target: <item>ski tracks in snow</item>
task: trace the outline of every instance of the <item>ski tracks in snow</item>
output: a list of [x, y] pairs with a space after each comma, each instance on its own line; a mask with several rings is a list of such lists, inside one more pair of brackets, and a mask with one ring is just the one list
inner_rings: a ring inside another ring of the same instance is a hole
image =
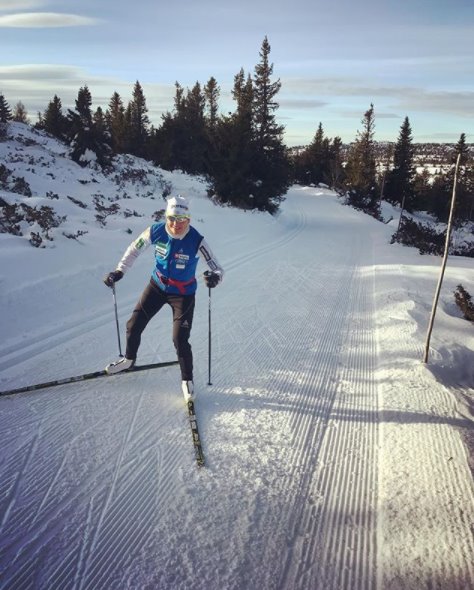
[[[132, 391], [127, 388], [128, 375], [95, 385], [81, 384], [57, 389], [50, 395], [22, 397], [0, 428], [9, 430], [14, 443], [15, 407], [23, 421], [15, 427], [33, 429], [30, 447], [23, 451], [22, 474], [10, 475], [10, 496], [1, 542], [4, 588], [48, 587], [87, 590], [95, 588], [233, 589], [295, 590], [311, 588], [365, 590], [375, 588], [375, 518], [377, 466], [377, 428], [376, 395], [373, 379], [373, 277], [359, 266], [364, 256], [371, 269], [370, 246], [356, 228], [349, 234], [337, 221], [337, 205], [331, 200], [329, 228], [301, 203], [280, 217], [272, 237], [223, 261], [226, 271], [224, 310], [216, 289], [213, 387], [196, 403], [207, 468], [198, 472], [194, 465], [191, 439], [184, 409], [173, 396], [155, 397], [156, 379], [151, 375], [134, 376]], [[196, 358], [207, 359], [206, 338], [195, 337], [206, 333], [205, 299], [201, 298], [192, 336]], [[169, 371], [161, 372], [158, 392], [175, 391], [177, 378]], [[196, 368], [196, 382], [206, 382], [206, 368], [202, 362]], [[13, 464], [2, 467], [11, 474], [22, 450], [13, 448]], [[332, 250], [331, 239], [342, 239], [347, 247]], [[261, 273], [246, 273], [246, 265], [261, 267]], [[42, 456], [37, 469], [27, 467]], [[71, 467], [80, 465], [79, 472], [71, 473]], [[49, 417], [41, 429], [41, 416]]]
[[[402, 547], [411, 548], [420, 539], [400, 536], [418, 516], [392, 511], [389, 494], [403, 493], [404, 474], [397, 471], [396, 456], [381, 469], [379, 453], [397, 440], [397, 434], [429, 411], [430, 394], [426, 394], [427, 407], [411, 410], [412, 421], [401, 420], [403, 399], [397, 397], [396, 383], [383, 383], [383, 367], [377, 367], [377, 346], [393, 345], [404, 351], [410, 334], [402, 329], [397, 342], [381, 343], [376, 339], [375, 304], [376, 280], [369, 224], [362, 215], [345, 211], [339, 222], [340, 205], [333, 198], [317, 197], [314, 190], [293, 189], [289, 204], [261, 241], [236, 238], [222, 261], [227, 273], [224, 284], [213, 292], [212, 387], [207, 389], [207, 297], [198, 297], [192, 340], [196, 360], [195, 381], [200, 389], [196, 408], [207, 468], [197, 470], [176, 368], [146, 373], [57, 387], [53, 390], [1, 399], [0, 432], [3, 447], [0, 483], [0, 586], [1, 590], [59, 589], [208, 590], [411, 590], [420, 587], [401, 570], [410, 571], [410, 549], [401, 557], [395, 553]], [[52, 346], [86, 363], [99, 351], [105, 334], [96, 314], [79, 324], [72, 320], [63, 333], [50, 333], [47, 346], [38, 335], [25, 352], [19, 344], [10, 346], [8, 361], [36, 372], [38, 380], [50, 378]], [[432, 457], [420, 475], [428, 499], [421, 503], [426, 513], [430, 503], [448, 511], [454, 498], [470, 493], [459, 486], [454, 467], [460, 452], [450, 438], [448, 447], [427, 449], [440, 438], [429, 430], [446, 427], [437, 407], [432, 420], [421, 433], [418, 450], [452, 457], [453, 474], [440, 495], [429, 484], [432, 471], [441, 479], [445, 473]], [[444, 563], [447, 548], [429, 549], [422, 545], [412, 559], [437, 561], [447, 574], [444, 579], [436, 568], [426, 574], [432, 588], [441, 588], [440, 579], [454, 580], [454, 569], [463, 567], [469, 557], [458, 551], [452, 565]], [[157, 328], [151, 328], [140, 350], [156, 359]], [[446, 545], [456, 546], [459, 529], [447, 530]], [[394, 527], [380, 527], [380, 515]], [[387, 529], [397, 533], [390, 539], [382, 537]], [[421, 539], [430, 532], [418, 527]], [[468, 570], [462, 581], [473, 582]], [[467, 552], [473, 544], [462, 538]]]
[[[3, 400], [4, 406], [11, 403], [13, 410], [3, 412], [0, 424], [5, 461], [2, 465], [1, 491], [0, 588], [20, 590], [24, 588], [68, 588], [83, 589], [120, 587], [120, 581], [152, 535], [155, 519], [165, 509], [177, 483], [168, 474], [175, 472], [181, 464], [183, 441], [182, 422], [179, 428], [168, 428], [169, 414], [157, 415], [152, 375], [139, 376], [140, 392], [132, 375], [120, 377], [121, 384], [117, 390], [112, 380], [94, 390], [91, 385], [65, 386], [57, 388], [50, 395], [24, 396]], [[26, 448], [15, 448], [15, 431], [25, 428], [32, 430], [31, 441]], [[164, 449], [158, 440], [164, 432], [168, 448]], [[127, 395], [120, 394], [126, 389], [127, 382], [134, 385]], [[171, 406], [171, 414], [181, 413], [181, 408]]]
[[[218, 410], [215, 420], [206, 424], [205, 439], [215, 472], [229, 471], [229, 503], [219, 509], [246, 535], [238, 537], [231, 551], [241, 556], [214, 587], [232, 588], [317, 589], [372, 589], [376, 584], [377, 420], [377, 396], [373, 373], [376, 352], [373, 327], [373, 274], [359, 265], [364, 258], [371, 270], [371, 244], [361, 234], [336, 235], [348, 245], [343, 259], [331, 250], [330, 236], [337, 232], [337, 222], [326, 231], [315, 218], [301, 214], [289, 234], [292, 244], [283, 237], [271, 245], [273, 252], [267, 264], [263, 251], [233, 267], [226, 279], [227, 287], [235, 279], [241, 282], [248, 262], [262, 267], [262, 277], [258, 284], [245, 281], [244, 291], [258, 290], [260, 294], [250, 306], [243, 297], [230, 307], [227, 299], [215, 353], [217, 363], [226, 366], [225, 376], [214, 380]], [[258, 448], [249, 473], [227, 470], [226, 462], [238, 465], [240, 453], [245, 457], [253, 452], [245, 445], [259, 439], [267, 459], [263, 462]], [[237, 476], [246, 492], [243, 497], [235, 493], [234, 481]]]

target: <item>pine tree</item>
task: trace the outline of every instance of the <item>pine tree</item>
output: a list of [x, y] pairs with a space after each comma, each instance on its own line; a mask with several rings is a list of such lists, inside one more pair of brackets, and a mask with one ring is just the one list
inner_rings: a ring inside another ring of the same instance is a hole
[[273, 65], [268, 61], [271, 48], [266, 36], [260, 49], [260, 61], [255, 67], [253, 82], [253, 114], [254, 138], [256, 145], [256, 155], [253, 174], [255, 179], [253, 193], [255, 208], [275, 213], [289, 185], [289, 160], [287, 152], [282, 140], [284, 127], [277, 124], [275, 113], [279, 106], [275, 98], [281, 87], [280, 79], [272, 83]]
[[12, 115], [10, 107], [3, 94], [0, 94], [0, 123], [6, 123], [12, 119]]
[[149, 146], [149, 157], [155, 165], [167, 170], [174, 170], [174, 166], [172, 158], [173, 152], [172, 122], [173, 118], [171, 112], [162, 113], [162, 120], [161, 125], [157, 128], [153, 128], [150, 133]]
[[328, 185], [338, 191], [342, 187], [344, 179], [344, 171], [342, 161], [342, 139], [336, 135], [329, 148], [329, 178]]
[[252, 177], [256, 147], [253, 135], [253, 84], [249, 74], [246, 79], [243, 68], [234, 78], [234, 84], [232, 95], [237, 104], [236, 112], [220, 119], [216, 129], [215, 142], [216, 146], [215, 155], [211, 168], [212, 184], [212, 189], [215, 199], [223, 203], [229, 203], [237, 207], [245, 209], [254, 209], [254, 204], [252, 195], [253, 185]]
[[185, 123], [189, 139], [188, 148], [188, 154], [189, 158], [187, 166], [187, 170], [192, 173], [202, 174], [208, 172], [209, 160], [209, 139], [205, 116], [205, 107], [206, 99], [199, 82], [196, 82], [192, 89], [187, 94], [185, 104]]
[[184, 89], [176, 80], [175, 85], [175, 91], [174, 106], [175, 114], [179, 117], [183, 115], [184, 103]]
[[207, 118], [208, 126], [211, 132], [215, 129], [218, 119], [218, 102], [220, 94], [220, 89], [215, 78], [211, 77], [207, 83], [204, 88], [204, 94], [206, 103], [207, 113]]
[[422, 211], [430, 211], [431, 180], [431, 176], [430, 172], [427, 168], [423, 168], [420, 173], [415, 174], [413, 185], [413, 190], [416, 197], [416, 206], [417, 210]]
[[72, 149], [71, 158], [78, 163], [84, 166], [87, 165], [86, 152], [92, 148], [91, 134], [92, 124], [92, 109], [91, 111], [92, 100], [90, 92], [87, 86], [79, 88], [78, 96], [75, 102], [76, 107], [75, 112], [68, 108], [68, 119], [70, 126], [68, 130], [69, 136], [69, 141]]
[[173, 112], [167, 112], [162, 115], [162, 123], [160, 127], [153, 132], [150, 141], [150, 156], [155, 164], [167, 170], [173, 170], [177, 168], [182, 168], [180, 157], [182, 153], [182, 149], [186, 149], [183, 106], [184, 104], [184, 90], [178, 82], [175, 82], [175, 88], [174, 107]]
[[256, 140], [261, 150], [280, 142], [284, 130], [283, 126], [277, 125], [274, 112], [278, 109], [279, 105], [274, 99], [281, 88], [281, 83], [279, 79], [272, 83], [271, 78], [273, 72], [273, 64], [269, 64], [269, 56], [271, 49], [267, 37], [265, 37], [259, 54], [261, 61], [255, 66], [254, 85], [254, 119]]
[[205, 111], [204, 125], [206, 137], [205, 138], [205, 153], [204, 158], [205, 174], [210, 175], [215, 167], [215, 164], [218, 158], [217, 129], [219, 122], [219, 103], [220, 89], [215, 78], [212, 76], [204, 87]]
[[125, 108], [122, 99], [118, 93], [114, 92], [109, 102], [108, 109], [105, 116], [106, 117], [107, 125], [111, 138], [111, 145], [112, 149], [115, 154], [124, 153], [126, 138], [126, 131]]
[[176, 82], [175, 107], [173, 113], [166, 113], [162, 118], [164, 123], [154, 134], [152, 145], [153, 159], [162, 166], [169, 169], [177, 168], [192, 174], [208, 174], [211, 164], [211, 141], [205, 113], [206, 98], [199, 82], [196, 82], [192, 89], [186, 91]]
[[413, 211], [415, 204], [414, 182], [416, 170], [414, 163], [414, 147], [412, 141], [412, 133], [408, 117], [406, 117], [401, 127], [398, 140], [395, 146], [393, 160], [393, 168], [387, 173], [384, 191], [384, 196], [386, 200], [392, 203], [400, 205], [402, 210]]
[[380, 192], [380, 201], [385, 200], [385, 190], [386, 180], [390, 170], [392, 169], [393, 165], [394, 145], [390, 142], [383, 148], [379, 157], [380, 159], [381, 172], [379, 176]]
[[195, 124], [202, 129], [204, 125], [204, 121], [205, 97], [202, 91], [200, 83], [197, 81], [191, 90], [187, 92], [186, 100], [184, 102], [184, 112], [185, 116], [192, 125]]
[[5, 136], [7, 131], [7, 123], [12, 120], [12, 115], [10, 107], [3, 94], [0, 94], [0, 136]]
[[68, 123], [67, 119], [63, 114], [61, 100], [56, 94], [48, 105], [44, 113], [40, 117], [37, 127], [43, 129], [48, 133], [61, 140], [64, 140]]
[[308, 181], [316, 185], [320, 183], [328, 183], [330, 175], [330, 146], [329, 139], [325, 138], [322, 123], [320, 122], [314, 138], [312, 142], [308, 147], [306, 151], [305, 157], [307, 169], [306, 174], [307, 181]]
[[106, 168], [110, 163], [111, 155], [111, 150], [108, 137], [105, 132], [102, 125], [103, 117], [102, 109], [100, 112], [101, 128], [94, 121], [94, 117], [92, 111], [92, 97], [87, 85], [79, 89], [77, 98], [75, 102], [76, 106], [75, 111], [68, 109], [68, 121], [70, 122], [69, 137], [71, 149], [71, 158], [82, 166], [87, 166], [88, 164], [96, 162], [101, 168]]
[[289, 185], [290, 171], [288, 155], [282, 141], [283, 127], [276, 124], [274, 111], [279, 107], [274, 99], [281, 86], [280, 81], [272, 82], [273, 65], [269, 63], [270, 44], [265, 36], [260, 53], [261, 61], [255, 68], [255, 75], [253, 79], [250, 75], [246, 77], [243, 69], [235, 76], [232, 94], [237, 104], [235, 112], [221, 118], [216, 130], [216, 156], [211, 165], [212, 189], [215, 199], [246, 209], [256, 209], [275, 213]]
[[466, 138], [463, 132], [451, 155], [452, 168], [446, 173], [441, 173], [437, 175], [431, 183], [428, 189], [428, 205], [427, 210], [435, 215], [439, 221], [446, 222], [448, 219], [453, 188], [455, 169], [455, 164], [460, 154], [460, 165], [458, 173], [456, 189], [456, 200], [454, 212], [454, 223], [457, 227], [464, 222], [474, 219], [474, 177], [472, 156], [470, 155], [469, 148], [466, 143]]
[[92, 127], [92, 97], [89, 89], [87, 85], [79, 89], [77, 99], [75, 100], [76, 110], [83, 126], [87, 130]]
[[155, 162], [166, 169], [180, 169], [192, 174], [204, 174], [209, 172], [210, 159], [210, 141], [205, 114], [206, 99], [198, 81], [191, 90], [185, 91], [177, 81], [175, 84], [176, 90], [174, 102], [174, 112], [163, 114], [161, 127], [155, 131], [152, 138], [150, 152]]
[[236, 116], [247, 120], [249, 127], [252, 125], [253, 119], [253, 101], [254, 97], [253, 90], [253, 81], [249, 73], [246, 78], [244, 69], [242, 67], [238, 74], [235, 75], [234, 80], [234, 84], [232, 92], [233, 99], [236, 101]]
[[314, 139], [314, 143], [312, 149], [314, 155], [315, 171], [314, 169], [315, 177], [315, 183], [327, 182], [329, 163], [329, 139], [324, 136], [323, 126], [320, 122], [318, 130]]
[[456, 190], [456, 200], [455, 219], [457, 224], [473, 219], [474, 209], [474, 183], [473, 162], [469, 147], [466, 143], [466, 134], [462, 133], [454, 149], [451, 160], [453, 165], [452, 169], [448, 174], [449, 181], [451, 185], [454, 183], [454, 166], [457, 161], [458, 155], [460, 156], [460, 164], [458, 174]]
[[313, 140], [310, 145], [293, 157], [293, 173], [295, 181], [305, 184], [313, 184], [324, 183], [337, 190], [340, 189], [343, 179], [342, 152], [342, 142], [341, 138], [337, 137], [332, 141], [328, 138], [324, 137], [324, 130], [320, 122]]
[[127, 152], [143, 158], [147, 155], [149, 134], [149, 119], [147, 114], [148, 110], [144, 93], [139, 81], [136, 81], [133, 91], [132, 100], [129, 104], [126, 112], [127, 128]]
[[110, 137], [110, 133], [109, 135], [107, 120], [102, 108], [99, 105], [93, 115], [93, 123], [96, 135], [99, 137], [103, 136], [104, 137]]
[[345, 171], [346, 177], [347, 203], [376, 217], [380, 217], [380, 205], [378, 199], [378, 195], [376, 179], [376, 166], [374, 136], [375, 131], [374, 110], [373, 103], [366, 112], [362, 121], [362, 131], [358, 131], [356, 139], [349, 150], [348, 160]]
[[431, 183], [429, 193], [429, 201], [428, 212], [433, 213], [440, 222], [448, 222], [452, 190], [452, 186], [447, 175], [445, 174], [440, 174], [435, 176]]

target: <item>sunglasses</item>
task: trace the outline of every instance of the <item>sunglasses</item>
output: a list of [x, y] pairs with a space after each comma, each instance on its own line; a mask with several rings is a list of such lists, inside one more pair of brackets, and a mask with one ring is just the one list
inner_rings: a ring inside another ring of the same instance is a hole
[[189, 217], [184, 215], [179, 215], [175, 216], [171, 215], [172, 216], [167, 216], [167, 220], [172, 223], [179, 223], [190, 220], [189, 219]]

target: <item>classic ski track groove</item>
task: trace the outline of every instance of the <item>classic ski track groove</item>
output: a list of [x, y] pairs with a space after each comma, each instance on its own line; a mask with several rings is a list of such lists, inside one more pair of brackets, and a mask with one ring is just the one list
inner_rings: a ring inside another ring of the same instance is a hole
[[[89, 549], [88, 554], [93, 556], [97, 542], [102, 533], [102, 529], [108, 513], [111, 508], [112, 502], [114, 497], [121, 468], [124, 458], [126, 448], [130, 440], [137, 418], [137, 413], [142, 401], [143, 392], [136, 401], [132, 417], [129, 425], [124, 437], [118, 454], [116, 460], [113, 472], [112, 481], [108, 489], [105, 500], [101, 509], [98, 521], [91, 538], [89, 540]], [[84, 589], [84, 583], [89, 577], [88, 565], [93, 561], [91, 559], [86, 561], [86, 565], [79, 585], [78, 590]]]
[[[295, 429], [298, 435], [295, 441], [295, 455], [304, 448], [314, 450], [306, 456], [305, 465], [323, 466], [330, 465], [338, 458], [345, 464], [339, 469], [328, 469], [322, 468], [318, 478], [309, 475], [301, 481], [300, 498], [294, 500], [294, 509], [289, 512], [294, 516], [289, 530], [293, 532], [294, 542], [298, 534], [312, 541], [305, 541], [301, 548], [301, 556], [298, 561], [291, 554], [292, 572], [288, 566], [280, 583], [281, 587], [296, 588], [322, 587], [327, 588], [374, 588], [373, 564], [369, 564], [352, 579], [344, 579], [344, 556], [341, 548], [351, 546], [353, 552], [359, 553], [355, 563], [367, 564], [371, 540], [364, 537], [373, 535], [373, 523], [365, 520], [361, 529], [362, 540], [359, 548], [351, 531], [355, 524], [348, 526], [337, 516], [338, 512], [347, 516], [365, 512], [365, 505], [370, 499], [367, 488], [362, 485], [375, 480], [371, 469], [372, 459], [362, 457], [356, 461], [351, 459], [358, 453], [365, 454], [371, 446], [373, 435], [368, 438], [368, 445], [364, 445], [351, 422], [352, 414], [349, 407], [346, 418], [336, 424], [332, 417], [337, 411], [338, 400], [344, 393], [340, 383], [332, 399], [327, 400], [327, 407], [322, 409], [322, 422], [319, 427], [320, 433], [310, 431], [315, 425], [308, 420], [306, 425], [299, 423]], [[299, 516], [299, 522], [294, 520], [304, 503], [302, 499], [312, 494], [320, 498], [327, 498], [324, 511], [316, 508]], [[349, 357], [346, 362], [349, 367], [353, 364], [355, 373], [360, 373], [354, 381], [370, 383], [370, 367], [357, 367], [357, 360]], [[350, 477], [354, 470], [359, 474], [361, 469], [368, 471], [367, 476], [356, 480], [362, 488], [352, 495], [344, 493], [352, 483]], [[352, 287], [358, 287], [352, 279], [350, 288], [353, 304], [359, 302]], [[332, 498], [347, 497], [350, 503], [339, 506]], [[341, 326], [335, 321], [334, 331], [344, 333], [341, 314]], [[326, 539], [323, 554], [317, 542], [322, 538]], [[325, 571], [321, 564], [329, 564], [332, 558], [333, 569]], [[363, 358], [367, 358], [368, 347], [360, 346]], [[325, 377], [323, 373], [320, 378], [323, 391]], [[373, 497], [368, 512], [375, 509]], [[334, 307], [340, 309], [341, 301]], [[353, 332], [353, 336], [359, 336], [359, 332]], [[354, 416], [360, 420], [364, 416]], [[322, 388], [316, 384], [316, 390]], [[304, 436], [312, 442], [305, 441]], [[336, 353], [341, 351], [327, 351]]]
[[[302, 545], [300, 556], [288, 553], [288, 562], [280, 571], [272, 569], [271, 579], [252, 582], [270, 588], [326, 588], [368, 589], [375, 588], [375, 513], [377, 415], [376, 390], [373, 380], [373, 361], [376, 352], [373, 340], [373, 327], [370, 323], [373, 311], [373, 276], [368, 285], [350, 260], [358, 258], [350, 256], [334, 275], [336, 285], [338, 272], [343, 276], [349, 272], [347, 292], [323, 293], [313, 297], [315, 301], [335, 297], [328, 319], [320, 315], [316, 305], [312, 306], [311, 316], [305, 320], [305, 326], [316, 325], [321, 332], [291, 328], [291, 317], [281, 324], [281, 333], [285, 335], [285, 347], [278, 346], [279, 336], [259, 313], [258, 309], [246, 309], [242, 315], [252, 327], [252, 342], [261, 342], [258, 348], [246, 341], [238, 348], [238, 336], [229, 349], [220, 351], [223, 358], [232, 358], [231, 365], [249, 364], [262, 374], [279, 366], [285, 367], [289, 350], [297, 344], [301, 349], [315, 341], [328, 342], [329, 346], [316, 353], [317, 362], [308, 373], [306, 383], [299, 388], [287, 421], [293, 437], [286, 450], [289, 454], [285, 462], [294, 467], [278, 482], [280, 494], [291, 503], [280, 510], [260, 506], [260, 519], [269, 530], [287, 529], [287, 545], [298, 547], [298, 535], [312, 540]], [[353, 382], [360, 384], [353, 393], [356, 401], [358, 396], [364, 397], [368, 409], [346, 406], [339, 400], [345, 395], [344, 384]], [[345, 364], [337, 384], [333, 383], [333, 359], [340, 356]], [[326, 498], [321, 508], [316, 505], [309, 511], [304, 509], [305, 499], [313, 495]], [[223, 409], [231, 413], [239, 412], [240, 408], [231, 397], [224, 397]], [[344, 564], [349, 560], [344, 548], [349, 547], [359, 568], [351, 573]], [[320, 469], [319, 465], [330, 465], [335, 456], [343, 466], [340, 470]], [[329, 387], [331, 395], [318, 400], [307, 394], [312, 391], [324, 392]], [[349, 498], [346, 505], [338, 505], [332, 498], [335, 489], [338, 495]], [[273, 563], [279, 563], [278, 557], [264, 552], [258, 558]], [[268, 389], [278, 391], [282, 385], [277, 375], [268, 385]], [[345, 325], [352, 316], [358, 317], [359, 328]], [[349, 523], [338, 517], [338, 513], [352, 515]], [[270, 284], [279, 277], [277, 273], [267, 279]], [[330, 563], [332, 558], [334, 565], [325, 569], [320, 563]], [[248, 333], [242, 323], [237, 330]], [[323, 543], [325, 560], [320, 560]], [[299, 296], [304, 300], [306, 285]], [[318, 478], [314, 474], [314, 468], [320, 471]], [[301, 482], [295, 489], [295, 480]]]
[[[4, 577], [7, 587], [21, 588], [20, 579], [41, 552], [45, 539], [59, 532], [60, 524], [51, 527], [50, 522], [60, 522], [59, 516], [78, 502], [85, 501], [92, 496], [88, 502], [89, 514], [94, 503], [103, 506], [100, 510], [100, 526], [91, 534], [87, 535], [87, 526], [84, 535], [73, 552], [63, 557], [50, 578], [54, 588], [61, 577], [67, 579], [77, 556], [76, 578], [81, 579], [83, 584], [89, 584], [88, 564], [92, 563], [92, 577], [107, 580], [107, 572], [112, 572], [115, 560], [119, 559], [126, 563], [130, 559], [128, 547], [123, 547], [123, 539], [128, 538], [136, 548], [140, 546], [142, 532], [150, 528], [157, 507], [155, 499], [158, 489], [161, 505], [173, 494], [173, 481], [166, 477], [160, 477], [161, 473], [175, 470], [180, 459], [179, 451], [172, 451], [164, 463], [158, 448], [158, 457], [154, 456], [153, 447], [147, 450], [138, 470], [132, 470], [128, 478], [125, 458], [128, 447], [137, 444], [137, 440], [146, 439], [152, 429], [160, 428], [160, 420], [150, 420], [147, 429], [135, 436], [134, 431], [138, 408], [145, 394], [143, 390], [135, 401], [135, 409], [115, 461], [115, 469], [112, 476], [112, 484], [107, 490], [95, 489], [95, 482], [100, 477], [98, 472], [92, 472], [88, 477], [81, 480], [80, 486], [60, 502], [48, 507], [48, 498], [55, 481], [59, 480], [71, 448], [77, 439], [98, 426], [93, 424], [69, 441], [65, 441], [66, 451], [51, 482], [45, 482], [46, 489], [32, 522], [23, 524], [28, 530], [28, 542], [21, 541], [4, 543], [0, 540], [0, 550], [5, 556], [5, 551], [12, 555], [12, 563], [22, 563], [22, 567], [13, 569], [10, 577], [6, 571]], [[38, 427], [38, 432], [30, 444], [24, 460], [25, 467], [31, 460], [41, 431]], [[122, 511], [127, 514], [134, 524], [126, 530], [119, 525]], [[136, 487], [136, 481], [145, 472], [147, 476], [148, 485], [138, 487], [139, 497], [132, 493]], [[105, 543], [97, 553], [90, 557], [94, 544], [99, 535]], [[41, 486], [41, 473], [35, 474], [34, 466], [28, 479], [35, 481], [36, 486]], [[13, 506], [13, 500], [5, 513], [4, 526], [8, 521], [8, 516]], [[17, 483], [24, 478], [22, 469], [16, 476]], [[122, 405], [130, 405], [130, 397]], [[110, 459], [104, 458], [105, 464], [111, 463]], [[62, 438], [59, 430], [54, 436]], [[181, 432], [177, 431], [174, 436], [181, 436]], [[23, 554], [27, 560], [25, 564]]]

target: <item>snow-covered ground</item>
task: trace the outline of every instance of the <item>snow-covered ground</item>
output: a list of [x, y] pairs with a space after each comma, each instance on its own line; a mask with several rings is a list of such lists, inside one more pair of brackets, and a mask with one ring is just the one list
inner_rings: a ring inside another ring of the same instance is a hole
[[[64, 147], [20, 125], [23, 141], [0, 143], [0, 161], [30, 184], [34, 194], [29, 199], [0, 190], [3, 200], [53, 206], [66, 220], [45, 248], [33, 248], [25, 237], [0, 234], [1, 391], [101, 369], [119, 353], [111, 291], [101, 283], [133, 237], [139, 234], [165, 204], [161, 194], [165, 186], [190, 198], [194, 225], [204, 234], [227, 272], [223, 284], [209, 294], [200, 284], [192, 337], [198, 394], [196, 407], [207, 466], [197, 469], [176, 367], [89, 381], [0, 398], [0, 589], [296, 590], [474, 589], [474, 494], [467, 441], [474, 427], [469, 407], [474, 393], [474, 329], [455, 306], [453, 292], [459, 283], [474, 294], [474, 260], [450, 257], [434, 328], [428, 365], [421, 363], [431, 307], [442, 260], [390, 242], [397, 220], [386, 225], [342, 205], [331, 191], [319, 188], [292, 187], [278, 217], [214, 206], [206, 197], [205, 183], [180, 173], [149, 171], [147, 187], [79, 168], [63, 157]], [[145, 331], [138, 361], [174, 360], [169, 312], [162, 310]], [[116, 287], [123, 346], [125, 322], [149, 275], [153, 263], [150, 249]], [[93, 195], [115, 198], [122, 209], [101, 227], [95, 219]], [[208, 305], [212, 311], [212, 386], [208, 386]], [[88, 231], [74, 240], [61, 235]], [[86, 209], [66, 197], [82, 201]]]

